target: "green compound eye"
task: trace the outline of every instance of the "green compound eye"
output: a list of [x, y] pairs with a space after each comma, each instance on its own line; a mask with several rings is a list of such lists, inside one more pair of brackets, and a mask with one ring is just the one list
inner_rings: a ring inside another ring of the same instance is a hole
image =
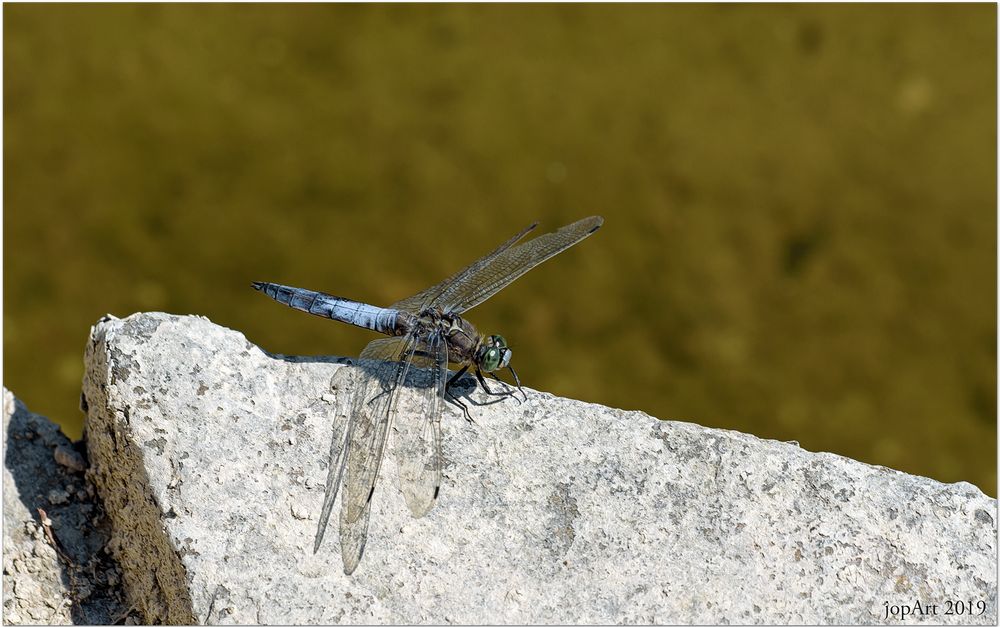
[[493, 345], [499, 348], [506, 348], [507, 344], [503, 336], [497, 335], [492, 335], [489, 339]]
[[480, 368], [486, 372], [490, 372], [494, 371], [500, 367], [501, 359], [501, 350], [495, 347], [491, 347], [486, 349], [480, 361]]

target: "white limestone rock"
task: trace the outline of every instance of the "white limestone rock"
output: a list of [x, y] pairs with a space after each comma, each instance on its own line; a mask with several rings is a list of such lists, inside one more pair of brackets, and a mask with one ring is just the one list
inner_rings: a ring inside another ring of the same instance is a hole
[[[86, 359], [87, 438], [93, 475], [113, 522], [115, 546], [132, 599], [148, 621], [228, 623], [900, 623], [886, 608], [937, 604], [937, 614], [904, 622], [996, 624], [997, 503], [969, 483], [951, 485], [736, 432], [715, 430], [528, 391], [528, 400], [471, 408], [477, 424], [468, 424], [454, 407], [446, 406], [444, 421], [445, 478], [437, 505], [425, 518], [412, 519], [395, 483], [396, 462], [387, 460], [374, 497], [368, 548], [355, 574], [343, 575], [335, 514], [320, 552], [311, 551], [326, 478], [335, 397], [328, 384], [340, 365], [335, 358], [288, 358], [266, 353], [239, 334], [200, 318], [154, 313], [103, 319], [93, 328]], [[982, 603], [983, 614], [945, 615], [947, 602]]]

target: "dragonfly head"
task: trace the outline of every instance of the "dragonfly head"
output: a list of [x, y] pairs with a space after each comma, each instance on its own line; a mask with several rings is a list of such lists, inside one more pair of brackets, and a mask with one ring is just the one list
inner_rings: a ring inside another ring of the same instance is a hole
[[481, 370], [488, 373], [508, 366], [512, 352], [508, 347], [504, 338], [499, 335], [491, 335], [482, 343], [477, 354], [477, 364]]

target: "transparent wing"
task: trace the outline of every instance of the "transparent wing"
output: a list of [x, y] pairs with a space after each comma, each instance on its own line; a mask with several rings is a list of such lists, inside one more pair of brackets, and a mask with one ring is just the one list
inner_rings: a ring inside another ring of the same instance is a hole
[[347, 441], [347, 454], [345, 474], [345, 497], [342, 507], [346, 509], [344, 513], [348, 522], [355, 523], [366, 513], [381, 465], [387, 436], [392, 420], [393, 397], [405, 380], [416, 339], [410, 333], [403, 338], [401, 349], [404, 357], [401, 361], [386, 361], [362, 360], [356, 366], [359, 371], [352, 407], [354, 423], [351, 436]]
[[[361, 354], [364, 358], [355, 369], [355, 393], [349, 410], [354, 421], [345, 440], [344, 481], [345, 491], [340, 518], [341, 547], [345, 573], [350, 574], [355, 570], [364, 552], [371, 510], [371, 499], [383, 459], [388, 434], [393, 425], [402, 422], [402, 428], [395, 441], [407, 443], [395, 451], [399, 456], [401, 488], [411, 511], [417, 516], [423, 515], [432, 507], [440, 485], [441, 465], [440, 403], [443, 396], [447, 373], [447, 345], [442, 333], [436, 331], [428, 337], [417, 337], [414, 333], [401, 338], [378, 339], [370, 343]], [[328, 518], [329, 510], [325, 503], [324, 512]], [[433, 416], [435, 420], [427, 420], [424, 416]]]
[[341, 552], [345, 574], [351, 575], [357, 567], [363, 555], [365, 549], [370, 516], [370, 502], [365, 507], [359, 518], [353, 521], [347, 520], [347, 508], [342, 506], [340, 516], [340, 530]]
[[343, 476], [347, 449], [346, 443], [350, 438], [353, 425], [352, 396], [355, 390], [354, 369], [350, 366], [340, 366], [331, 381], [331, 388], [337, 397], [333, 415], [333, 433], [330, 450], [328, 475], [323, 503], [314, 545], [314, 553], [318, 551], [321, 545]]
[[360, 359], [392, 361], [398, 361], [404, 351], [405, 343], [404, 337], [379, 338], [372, 341], [361, 351]]
[[389, 426], [388, 407], [392, 391], [391, 383], [397, 369], [406, 366], [386, 360], [397, 360], [406, 347], [406, 338], [388, 338], [371, 341], [362, 353], [363, 362], [355, 366], [344, 366], [338, 370], [331, 382], [337, 397], [327, 485], [313, 552], [320, 548], [341, 482], [347, 482], [340, 517], [340, 540], [344, 572], [349, 575], [357, 568], [365, 548], [370, 517], [370, 500], [380, 465]]
[[441, 282], [415, 295], [393, 304], [389, 307], [413, 313], [419, 313], [435, 302], [439, 301], [441, 295], [447, 291], [451, 286], [465, 282], [466, 278], [476, 272], [512, 246], [537, 226], [537, 223], [533, 223], [488, 254]]
[[449, 312], [462, 313], [483, 302], [525, 273], [541, 263], [587, 237], [603, 225], [603, 217], [591, 216], [561, 228], [557, 231], [540, 236], [512, 248], [506, 248], [491, 256], [482, 263], [475, 264], [462, 273], [460, 279], [450, 283], [431, 301], [431, 305], [440, 306]]
[[405, 386], [399, 389], [393, 402], [394, 427], [393, 446], [399, 469], [399, 486], [408, 506], [415, 518], [423, 516], [434, 506], [441, 485], [442, 455], [441, 416], [447, 378], [448, 351], [446, 339], [441, 331], [435, 330], [427, 339], [425, 345], [411, 359], [412, 366]]

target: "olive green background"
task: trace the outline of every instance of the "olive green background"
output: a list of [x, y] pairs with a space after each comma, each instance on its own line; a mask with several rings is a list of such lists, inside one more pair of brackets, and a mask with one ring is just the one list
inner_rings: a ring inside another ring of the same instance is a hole
[[514, 346], [514, 364], [526, 385], [562, 395], [787, 441], [950, 482], [967, 480], [996, 495], [996, 9], [995, 5], [541, 6], [4, 5], [4, 383], [32, 407], [79, 436], [82, 356], [90, 325], [103, 315], [155, 310], [208, 316], [273, 353], [355, 355], [373, 334], [281, 307], [249, 288], [252, 280], [277, 281], [386, 305], [440, 280], [537, 219], [547, 231], [589, 214], [605, 215], [605, 227], [585, 242], [531, 272], [468, 316], [484, 332], [502, 332]]

